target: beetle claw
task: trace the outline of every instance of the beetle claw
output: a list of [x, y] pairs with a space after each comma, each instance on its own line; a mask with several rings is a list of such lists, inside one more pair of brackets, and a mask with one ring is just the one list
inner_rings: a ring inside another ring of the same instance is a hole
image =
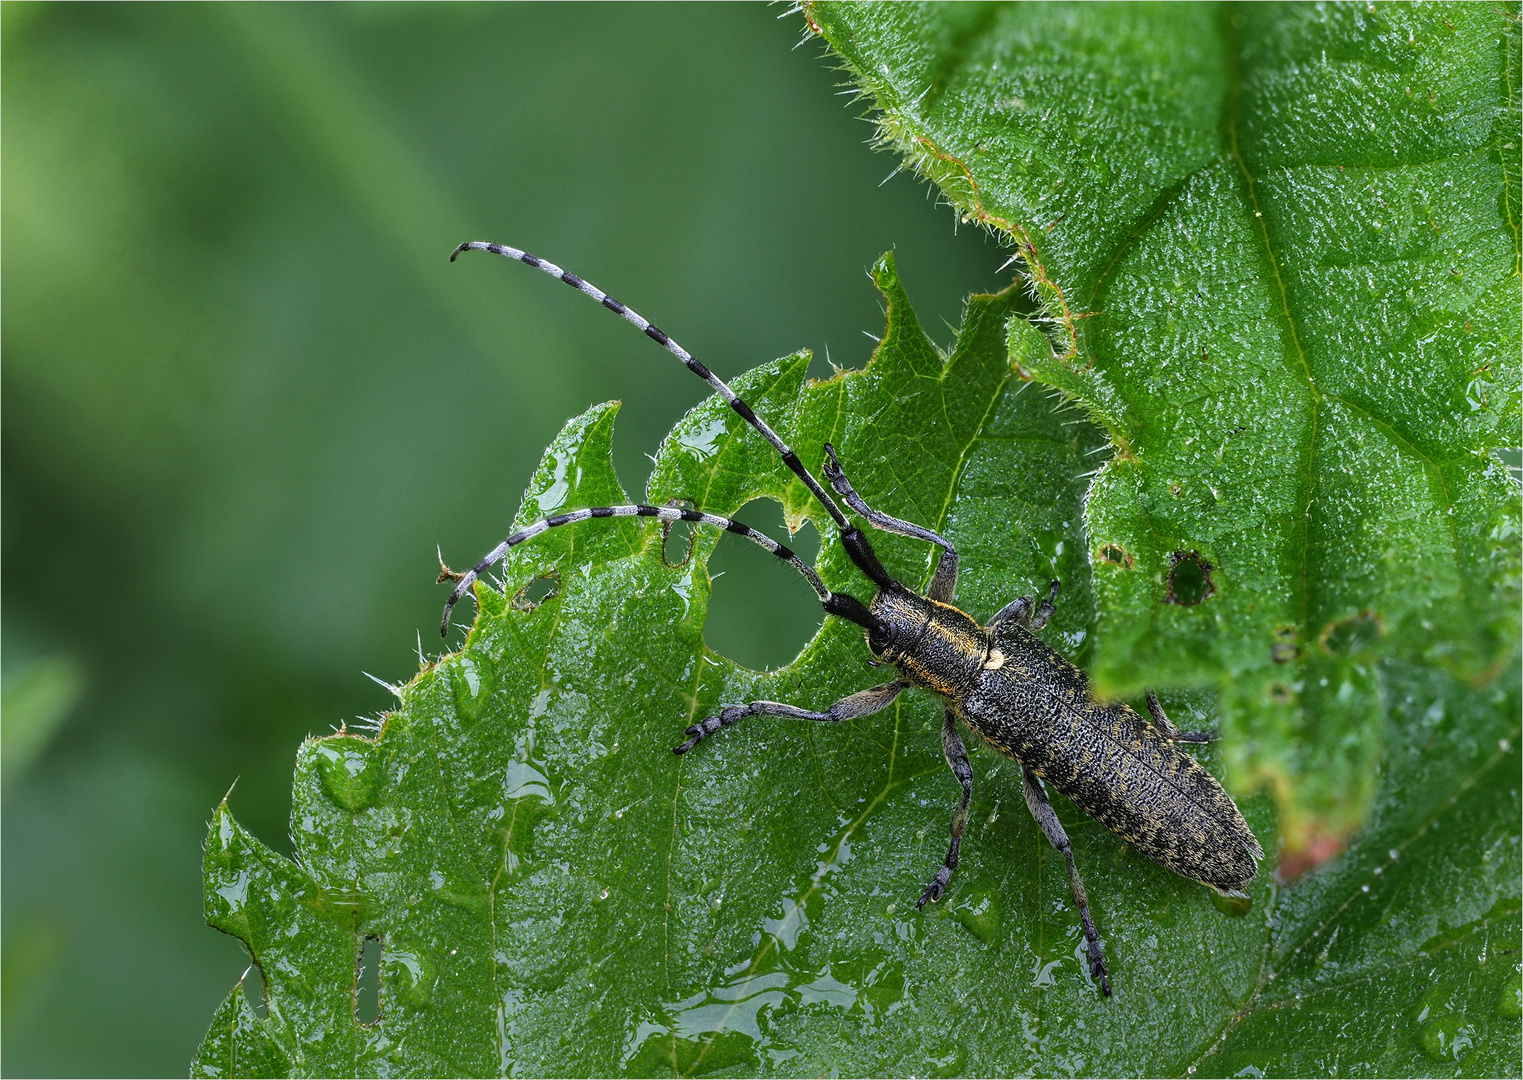
[[1090, 958], [1090, 971], [1092, 979], [1098, 984], [1104, 996], [1108, 997], [1112, 996], [1112, 991], [1108, 976], [1108, 969], [1102, 955], [1092, 954]]
[[937, 873], [930, 882], [917, 903], [917, 909], [923, 910], [927, 904], [939, 901], [943, 895], [952, 873], [951, 867], [943, 866]]

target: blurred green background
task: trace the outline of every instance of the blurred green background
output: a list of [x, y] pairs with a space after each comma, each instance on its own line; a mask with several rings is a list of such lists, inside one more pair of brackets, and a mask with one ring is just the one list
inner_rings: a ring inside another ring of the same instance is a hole
[[[616, 462], [632, 495], [641, 492], [658, 439], [706, 389], [632, 329], [543, 275], [483, 255], [446, 261], [462, 239], [509, 241], [562, 263], [649, 315], [723, 375], [807, 346], [845, 366], [863, 363], [883, 322], [865, 268], [890, 247], [926, 327], [945, 344], [965, 293], [1003, 285], [1004, 251], [952, 215], [866, 142], [872, 131], [798, 16], [767, 6], [117, 6], [7, 4], [0, 11], [3, 52], [3, 842], [3, 1071], [8, 1075], [182, 1075], [215, 1007], [247, 964], [238, 945], [201, 924], [199, 858], [208, 813], [230, 785], [239, 819], [284, 852], [293, 754], [301, 737], [386, 708], [390, 696], [361, 673], [404, 682], [438, 645], [435, 543], [453, 565], [469, 564], [502, 536], [542, 450], [567, 418], [599, 400], [623, 399]], [[723, 544], [710, 641], [744, 663], [780, 664], [805, 640], [819, 615], [796, 580]], [[741, 515], [776, 531], [777, 511]]]

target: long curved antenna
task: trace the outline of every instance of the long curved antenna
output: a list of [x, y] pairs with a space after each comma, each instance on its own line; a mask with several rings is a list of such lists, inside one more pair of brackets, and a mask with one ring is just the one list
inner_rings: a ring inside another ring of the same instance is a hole
[[785, 465], [806, 484], [820, 504], [843, 531], [851, 527], [838, 505], [802, 463], [792, 449], [723, 381], [656, 326], [634, 311], [588, 282], [554, 264], [521, 250], [505, 245], [477, 241], [460, 244], [450, 256], [452, 263], [460, 253], [467, 250], [481, 250], [516, 260], [541, 270], [594, 299], [632, 324], [683, 362], [692, 372], [705, 380], [727, 401], [731, 408], [764, 437], [780, 455]]
[[593, 518], [626, 517], [652, 517], [665, 522], [683, 521], [715, 527], [746, 538], [789, 564], [804, 577], [828, 612], [865, 626], [876, 624], [859, 601], [846, 594], [834, 593], [825, 586], [815, 571], [789, 548], [738, 521], [679, 507], [658, 507], [641, 504], [580, 509], [553, 516], [533, 524], [509, 536], [460, 579], [445, 604], [441, 626], [441, 636], [447, 635], [453, 607], [479, 576], [504, 557], [510, 549], [550, 529]]

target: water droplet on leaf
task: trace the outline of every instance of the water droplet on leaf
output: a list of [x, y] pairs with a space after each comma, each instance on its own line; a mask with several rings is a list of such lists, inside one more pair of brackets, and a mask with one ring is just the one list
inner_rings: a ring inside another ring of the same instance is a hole
[[326, 794], [338, 805], [352, 812], [358, 812], [373, 804], [377, 796], [381, 778], [381, 770], [373, 759], [376, 745], [350, 736], [318, 740], [312, 744], [312, 751]]

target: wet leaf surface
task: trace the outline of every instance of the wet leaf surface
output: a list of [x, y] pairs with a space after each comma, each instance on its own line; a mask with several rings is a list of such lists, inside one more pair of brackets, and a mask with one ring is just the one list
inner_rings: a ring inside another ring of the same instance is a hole
[[1289, 5], [1068, 7], [1063, 5], [863, 6], [821, 3], [805, 10], [871, 97], [886, 141], [943, 190], [962, 214], [1014, 239], [1050, 319], [1051, 342], [1012, 341], [1021, 370], [1072, 395], [1105, 430], [1114, 448], [1085, 505], [1098, 609], [1091, 674], [1108, 693], [1133, 694], [1146, 683], [1219, 687], [1232, 784], [1274, 791], [1288, 848], [1315, 860], [1361, 821], [1373, 793], [1382, 740], [1380, 656], [1397, 656], [1484, 683], [1517, 644], [1518, 490], [1495, 452], [1519, 441], [1518, 18], [1516, 6]]
[[[871, 366], [817, 384], [791, 356], [734, 380], [734, 385], [815, 467], [830, 440], [859, 490], [881, 510], [944, 529], [963, 554], [959, 605], [980, 617], [1057, 576], [1065, 584], [1044, 638], [1119, 694], [1153, 683], [1194, 688], [1162, 695], [1181, 727], [1225, 726], [1225, 739], [1200, 753], [1241, 794], [1240, 805], [1273, 858], [1279, 812], [1308, 833], [1365, 822], [1338, 858], [1282, 887], [1264, 867], [1245, 915], [1223, 909], [1058, 799], [1111, 959], [1115, 998], [1101, 999], [1080, 962], [1082, 939], [1059, 860], [1020, 800], [1019, 770], [996, 754], [974, 750], [975, 800], [963, 861], [946, 901], [922, 913], [913, 906], [943, 854], [956, 785], [940, 758], [940, 707], [907, 693], [882, 714], [833, 726], [751, 719], [676, 759], [668, 751], [716, 705], [759, 697], [817, 707], [884, 679], [868, 666], [858, 630], [829, 619], [795, 663], [770, 674], [742, 669], [703, 645], [715, 535], [699, 531], [688, 561], [665, 560], [658, 525], [618, 519], [555, 530], [513, 551], [460, 650], [426, 664], [379, 732], [317, 738], [298, 754], [292, 830], [297, 862], [277, 858], [218, 808], [206, 854], [208, 921], [247, 943], [257, 965], [214, 1018], [197, 1074], [1004, 1075], [1516, 1075], [1519, 1071], [1519, 674], [1516, 660], [1516, 493], [1492, 458], [1473, 453], [1516, 426], [1516, 270], [1486, 260], [1498, 230], [1476, 219], [1431, 243], [1477, 251], [1471, 283], [1439, 299], [1493, 328], [1455, 345], [1457, 319], [1431, 307], [1432, 327], [1409, 341], [1416, 300], [1326, 311], [1362, 337], [1380, 331], [1332, 387], [1307, 374], [1330, 354], [1303, 344], [1303, 368], [1282, 352], [1334, 293], [1305, 279], [1277, 294], [1270, 253], [1343, 235], [1347, 206], [1319, 219], [1290, 198], [1245, 215], [1247, 176], [1307, 169], [1313, 131], [1270, 136], [1265, 71], [1304, 78], [1310, 61], [1286, 66], [1309, 33], [1340, 63], [1368, 63], [1359, 11], [1335, 8], [1320, 31], [1308, 15], [1236, 27], [1191, 8], [1169, 18], [1202, 18], [1201, 36], [1162, 20], [1156, 9], [810, 8], [810, 16], [857, 68], [916, 89], [888, 103], [947, 110], [934, 141], [972, 130], [956, 79], [1011, 69], [1008, 51], [1024, 47], [1030, 87], [1017, 96], [1068, 132], [1027, 140], [1072, 178], [1049, 194], [1058, 172], [1018, 183], [1008, 146], [986, 155], [1007, 182], [997, 211], [1034, 241], [1048, 336], [1015, 316], [1032, 313], [1024, 293], [974, 299], [954, 349], [944, 356], [922, 332], [887, 258], [875, 269], [889, 324]], [[711, 399], [680, 422], [659, 453], [646, 501], [685, 500], [715, 513], [774, 498], [792, 524], [807, 517], [821, 530], [821, 573], [831, 586], [866, 593], [799, 485], [721, 403]], [[550, 448], [519, 509], [518, 526], [563, 508], [625, 502], [609, 458], [615, 406], [575, 418]], [[1517, 206], [1495, 111], [1474, 103], [1492, 84], [1479, 63], [1441, 115], [1418, 114], [1399, 145], [1471, 157], [1499, 178], [1489, 206]], [[1364, 155], [1362, 183], [1411, 191], [1407, 158], [1379, 159], [1358, 133], [1360, 86], [1339, 84], [1345, 142]], [[1343, 416], [1360, 395], [1418, 385], [1431, 404], [1363, 427]], [[1486, 354], [1499, 374], [1479, 409], [1451, 401], [1458, 356]], [[356, 1018], [357, 965], [366, 935], [382, 941], [379, 1020]], [[923, 584], [931, 565], [923, 544], [875, 541], [890, 570]], [[1379, 558], [1313, 543], [1319, 528], [1381, 543]], [[1394, 282], [1398, 272], [1359, 245], [1348, 273]], [[1447, 48], [1484, 36], [1481, 14], [1441, 13], [1456, 28]], [[1222, 142], [1222, 116], [1254, 117], [1236, 157]], [[1406, 342], [1409, 384], [1390, 383], [1392, 342]], [[1175, 225], [1192, 213], [1202, 244], [1187, 258]], [[1434, 491], [1447, 492], [1455, 528], [1434, 530]], [[1027, 376], [1061, 387], [1088, 409], [1093, 424]], [[1469, 149], [1445, 149], [1451, 127], [1482, 131]], [[1080, 160], [1113, 171], [1103, 182], [1072, 172]], [[1038, 209], [1068, 215], [1041, 237]], [[1179, 102], [1218, 92], [1198, 117]], [[541, 599], [525, 591], [542, 577], [556, 583]], [[984, 199], [1003, 189], [974, 169]], [[776, 588], [804, 588], [776, 566]]]
[[[699, 532], [692, 562], [668, 564], [659, 525], [620, 520], [554, 531], [509, 556], [501, 590], [478, 588], [481, 613], [463, 648], [422, 670], [376, 738], [347, 734], [309, 741], [299, 754], [292, 829], [300, 864], [277, 858], [219, 808], [206, 853], [208, 921], [249, 944], [266, 1010], [259, 1016], [239, 987], [220, 1011], [195, 1066], [199, 1074], [821, 1074], [1183, 1073], [1186, 1069], [1348, 1059], [1319, 1039], [1299, 1051], [1281, 1027], [1310, 1008], [1349, 1039], [1349, 1003], [1405, 985], [1411, 1005], [1359, 1032], [1386, 1072], [1433, 1072], [1423, 1033], [1468, 1040], [1462, 1060], [1500, 1070], [1517, 1025], [1496, 1009], [1516, 975], [1518, 702], [1512, 675], [1479, 692], [1440, 672], [1395, 670], [1388, 788], [1368, 832], [1343, 858], [1287, 893], [1261, 873], [1246, 917], [1218, 911], [1204, 890], [1142, 858], [1059, 799], [1110, 953], [1117, 996], [1102, 1000], [1081, 964], [1082, 940], [1061, 864], [1025, 810], [1014, 765], [978, 750], [973, 825], [949, 898], [922, 914], [913, 903], [942, 856], [955, 785], [939, 756], [937, 705], [913, 693], [879, 716], [828, 726], [753, 719], [676, 759], [669, 748], [717, 703], [767, 697], [817, 706], [878, 681], [854, 628], [830, 619], [796, 663], [772, 674], [744, 671], [702, 646], [709, 584], [702, 562], [719, 538]], [[981, 614], [1057, 575], [1067, 586], [1045, 639], [1071, 656], [1084, 656], [1093, 612], [1079, 513], [1100, 432], [1009, 372], [1004, 331], [1015, 297], [977, 298], [949, 360], [921, 334], [887, 259], [876, 272], [889, 304], [889, 331], [867, 370], [805, 384], [802, 354], [742, 376], [734, 385], [799, 448], [837, 444], [860, 489], [892, 513], [943, 523], [965, 555], [961, 603]], [[712, 399], [680, 422], [658, 456], [650, 500], [689, 499], [721, 513], [762, 495], [809, 513], [798, 484]], [[615, 408], [605, 404], [568, 424], [529, 487], [517, 524], [569, 506], [624, 502], [608, 458]], [[357, 962], [367, 934], [382, 940], [381, 1019], [369, 1026], [356, 1019]], [[1184, 727], [1205, 726], [1215, 711], [1209, 692], [1164, 696]], [[880, 548], [895, 571], [919, 582], [930, 570], [925, 551], [886, 540]], [[863, 588], [828, 540], [822, 573], [835, 587]], [[1243, 808], [1261, 838], [1275, 833], [1271, 802], [1254, 797]], [[1454, 991], [1418, 1021], [1439, 971]], [[560, 586], [533, 605], [522, 591], [548, 573]], [[804, 587], [778, 566], [778, 588]]]

